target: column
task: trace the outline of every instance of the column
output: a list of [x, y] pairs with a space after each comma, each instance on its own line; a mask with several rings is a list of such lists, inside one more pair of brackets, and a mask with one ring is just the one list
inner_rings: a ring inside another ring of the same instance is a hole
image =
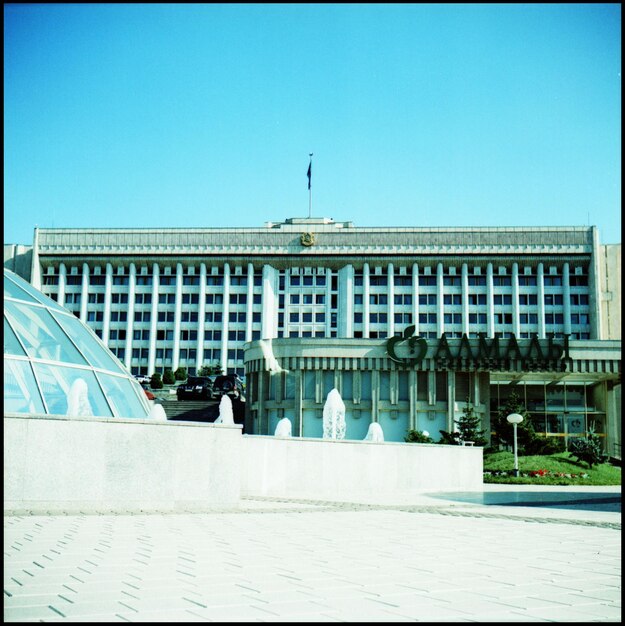
[[444, 323], [444, 278], [443, 274], [444, 270], [443, 265], [440, 261], [437, 265], [437, 334], [439, 338], [445, 330]]
[[178, 369], [179, 365], [180, 340], [181, 324], [182, 292], [183, 272], [183, 268], [181, 263], [177, 263], [176, 268], [176, 279], [175, 302], [174, 325], [174, 337], [172, 361], [172, 371], [174, 372]]
[[368, 263], [364, 263], [363, 268], [363, 338], [369, 338], [370, 330], [370, 268]]
[[[414, 263], [412, 267], [412, 282], [413, 300], [412, 313], [413, 323], [415, 327], [415, 336], [419, 336], [419, 277], [418, 264]], [[414, 425], [410, 427], [414, 429]]]
[[247, 294], [246, 317], [246, 342], [252, 341], [253, 323], [253, 303], [254, 281], [254, 267], [252, 263], [248, 263], [247, 272]]
[[158, 304], [160, 280], [160, 273], [158, 263], [153, 263], [152, 272], [153, 276], [152, 281], [152, 286], [150, 336], [150, 340], [148, 358], [148, 375], [155, 374], [156, 345], [158, 314]]
[[196, 375], [204, 364], [204, 348], [205, 326], [206, 292], [206, 281], [207, 271], [205, 263], [201, 263], [200, 268], [198, 306], [197, 344], [196, 349]]
[[[325, 337], [331, 337], [332, 331], [332, 306], [331, 308], [332, 300], [332, 272], [330, 268], [326, 268], [326, 287], [325, 291], [326, 305], [325, 309], [330, 315], [326, 314], [325, 325]], [[339, 322], [338, 319], [339, 311], [337, 311], [337, 335], [338, 333], [338, 326]]]
[[565, 262], [563, 266], [563, 330], [564, 334], [571, 334], [571, 304], [570, 281], [570, 266], [568, 262]]
[[349, 264], [338, 270], [338, 336], [341, 338], [353, 338], [354, 334], [354, 285], [355, 271], [353, 265]]
[[544, 282], [544, 266], [542, 262], [538, 264], [537, 273], [537, 286], [538, 324], [538, 338], [542, 339], [546, 338], [545, 315], [545, 305], [544, 301], [545, 297]]
[[395, 313], [394, 296], [395, 292], [394, 285], [394, 265], [390, 262], [387, 269], [388, 291], [388, 336], [391, 337], [395, 335], [394, 311]]
[[83, 263], [81, 298], [80, 318], [83, 323], [87, 323], [87, 308], [88, 302], [89, 280], [89, 267], [87, 263]]
[[65, 296], [67, 280], [67, 269], [64, 263], [60, 263], [59, 268], [59, 283], [58, 290], [57, 301], [60, 306], [65, 306]]
[[113, 269], [111, 263], [106, 263], [105, 292], [104, 304], [102, 340], [108, 347], [109, 337], [111, 305], [112, 289], [112, 282], [113, 278], [112, 273]]
[[468, 264], [464, 262], [461, 267], [462, 314], [462, 332], [468, 336], [470, 331], [469, 320], [469, 305]]
[[518, 339], [520, 336], [520, 321], [519, 298], [519, 280], [518, 263], [514, 262], [512, 266], [512, 310], [513, 332]]
[[[605, 288], [605, 279], [602, 277], [603, 273], [601, 269], [602, 247], [599, 243], [599, 235], [597, 226], [591, 227], [592, 233], [592, 248], [591, 259], [588, 268], [589, 304], [590, 339], [601, 339], [605, 338], [603, 329], [604, 325], [602, 305], [602, 299]], [[606, 328], [608, 328], [607, 319], [606, 321]], [[605, 269], [605, 261], [603, 266]], [[606, 330], [606, 338], [608, 333]]]
[[262, 273], [262, 305], [261, 328], [261, 339], [271, 339], [277, 337], [278, 299], [278, 287], [279, 271], [268, 265], [264, 265]]
[[228, 374], [228, 369], [227, 365], [228, 361], [228, 336], [229, 320], [230, 298], [230, 277], [231, 271], [229, 263], [225, 262], [224, 267], [223, 292], [223, 307], [222, 330], [221, 353], [221, 366], [224, 374]]
[[454, 423], [455, 411], [455, 371], [450, 369], [447, 373], [447, 432], [454, 432], [456, 429], [456, 424]]
[[127, 332], [125, 348], [125, 357], [124, 362], [128, 371], [131, 372], [131, 365], [133, 338], [134, 316], [136, 281], [136, 267], [134, 263], [130, 263], [129, 272], [129, 285], [128, 298], [127, 321]]
[[495, 335], [494, 310], [494, 295], [493, 272], [493, 267], [492, 263], [487, 263], [487, 270], [486, 282], [487, 290], [487, 334], [489, 338], [493, 338]]

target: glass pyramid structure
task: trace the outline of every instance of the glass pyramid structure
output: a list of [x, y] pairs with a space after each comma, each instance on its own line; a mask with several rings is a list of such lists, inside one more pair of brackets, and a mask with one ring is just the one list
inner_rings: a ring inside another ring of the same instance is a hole
[[40, 292], [10, 270], [4, 268], [4, 413], [40, 415], [83, 416], [145, 419], [149, 417], [151, 407], [141, 386], [95, 334], [92, 330], [70, 312]]

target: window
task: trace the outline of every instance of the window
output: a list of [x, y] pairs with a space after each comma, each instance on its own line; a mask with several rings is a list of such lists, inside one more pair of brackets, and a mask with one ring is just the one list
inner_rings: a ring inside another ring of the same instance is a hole
[[518, 280], [519, 286], [536, 286], [537, 284], [537, 280], [536, 276], [526, 275], [521, 275], [523, 276], [519, 276]]
[[419, 276], [419, 285], [422, 286], [436, 286], [436, 276]]
[[498, 275], [500, 276], [494, 276], [493, 279], [493, 285], [496, 286], [511, 286], [511, 278], [512, 277], [503, 275], [505, 276]]
[[437, 301], [437, 295], [435, 294], [420, 294], [419, 297], [419, 304], [422, 305], [436, 305]]
[[546, 306], [557, 305], [563, 305], [563, 298], [562, 294], [545, 294], [544, 298], [544, 302]]
[[469, 294], [468, 297], [468, 304], [471, 305], [486, 305], [486, 294]]
[[524, 306], [527, 305], [537, 305], [537, 295], [535, 294], [520, 294], [519, 297], [519, 304]]
[[462, 295], [460, 294], [445, 294], [444, 297], [444, 304], [453, 305], [461, 305], [462, 303]]
[[444, 323], [447, 324], [460, 324], [462, 323], [461, 314], [459, 313], [455, 313], [453, 314], [449, 313], [445, 313], [444, 316]]
[[561, 286], [562, 284], [562, 277], [560, 276], [556, 276], [550, 275], [544, 277], [544, 285], [547, 286]]
[[473, 275], [475, 276], [469, 276], [468, 279], [468, 285], [471, 286], [485, 286], [486, 284], [486, 277], [484, 276], [477, 276]]
[[458, 276], [450, 276], [447, 275], [443, 276], [443, 284], [447, 286], [460, 286], [460, 277]]
[[402, 305], [407, 306], [412, 305], [412, 295], [410, 294], [396, 294], [394, 297], [394, 303], [397, 305]]
[[508, 294], [495, 294], [493, 300], [494, 298], [494, 304], [497, 305], [511, 305], [512, 301], [512, 296]]

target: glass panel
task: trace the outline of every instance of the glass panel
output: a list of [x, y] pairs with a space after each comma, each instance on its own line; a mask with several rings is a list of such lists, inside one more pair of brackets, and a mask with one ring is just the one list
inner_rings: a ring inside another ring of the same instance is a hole
[[41, 399], [30, 364], [28, 362], [5, 358], [4, 361], [4, 411], [8, 412], [42, 414], [46, 413], [45, 408]]
[[547, 433], [564, 433], [563, 422], [563, 414], [547, 414], [546, 417], [547, 429]]
[[145, 419], [149, 415], [150, 408], [146, 400], [140, 397], [140, 394], [145, 395], [139, 384], [127, 378], [98, 373], [98, 378], [104, 390], [107, 399], [112, 406], [116, 417]]
[[80, 364], [86, 364], [85, 360], [63, 332], [47, 310], [42, 308], [27, 305], [7, 300], [5, 304], [5, 312], [14, 330], [24, 344], [29, 357]]
[[18, 340], [10, 325], [5, 316], [4, 321], [4, 353], [9, 354], [25, 356], [25, 352]]
[[387, 371], [381, 371], [379, 374], [380, 386], [379, 391], [380, 395], [379, 396], [380, 400], [390, 400], [390, 373]]
[[90, 331], [79, 319], [72, 315], [64, 315], [56, 313], [53, 315], [60, 325], [78, 346], [91, 365], [100, 368], [119, 373], [127, 374], [126, 370], [111, 355], [98, 341]]
[[5, 273], [4, 286], [5, 294], [29, 302], [35, 301], [43, 304], [48, 307], [58, 310], [66, 310], [54, 301], [38, 291], [25, 281], [18, 278], [15, 280], [10, 276]]
[[361, 400], [371, 400], [372, 395], [371, 372], [369, 371], [361, 371]]
[[295, 373], [285, 372], [285, 384], [284, 399], [295, 399], [295, 386], [296, 378]]
[[351, 402], [353, 398], [353, 373], [350, 371], [342, 371], [342, 398]]
[[112, 413], [104, 397], [93, 372], [89, 370], [52, 365], [34, 363], [34, 369], [45, 398], [50, 414], [59, 415], [82, 416], [96, 416], [111, 417]]
[[566, 385], [566, 394], [567, 408], [576, 407], [584, 407], [585, 403], [584, 386], [582, 385]]
[[585, 419], [584, 415], [580, 413], [580, 414], [572, 414], [567, 415], [567, 426], [569, 434], [581, 434], [585, 432]]
[[324, 403], [329, 393], [334, 387], [334, 371], [325, 371], [322, 373], [323, 379], [323, 391]]
[[304, 399], [311, 400], [315, 398], [315, 371], [304, 371], [304, 391], [303, 395]]
[[398, 401], [409, 401], [409, 372], [398, 372], [398, 382], [399, 390]]

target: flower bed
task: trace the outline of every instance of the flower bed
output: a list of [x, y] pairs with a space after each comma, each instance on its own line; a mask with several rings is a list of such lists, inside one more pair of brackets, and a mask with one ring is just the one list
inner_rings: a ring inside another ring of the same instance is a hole
[[[524, 478], [541, 478], [545, 477], [556, 478], [579, 479], [586, 479], [590, 476], [585, 472], [575, 473], [557, 472], [544, 469], [538, 469], [540, 470], [535, 470], [519, 472], [518, 476]], [[484, 471], [484, 477], [515, 477], [515, 470], [500, 470], [498, 471]]]

